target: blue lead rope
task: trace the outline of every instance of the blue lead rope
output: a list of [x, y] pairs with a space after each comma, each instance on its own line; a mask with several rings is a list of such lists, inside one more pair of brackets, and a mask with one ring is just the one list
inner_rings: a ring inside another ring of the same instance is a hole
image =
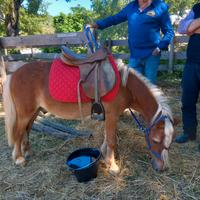
[[[88, 44], [92, 53], [94, 53], [99, 47], [99, 46], [94, 36], [94, 35], [91, 30], [90, 27], [87, 27], [87, 29], [85, 25], [84, 29], [88, 42]], [[95, 46], [95, 51], [93, 47]]]
[[138, 127], [142, 132], [146, 134], [146, 129], [140, 122], [137, 118], [136, 116], [130, 108], [129, 109], [129, 110]]

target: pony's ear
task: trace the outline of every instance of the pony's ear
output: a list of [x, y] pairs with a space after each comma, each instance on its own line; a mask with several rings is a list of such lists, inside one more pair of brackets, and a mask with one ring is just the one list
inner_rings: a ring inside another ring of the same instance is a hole
[[177, 126], [180, 122], [180, 118], [176, 117], [174, 117], [174, 119], [173, 126]]

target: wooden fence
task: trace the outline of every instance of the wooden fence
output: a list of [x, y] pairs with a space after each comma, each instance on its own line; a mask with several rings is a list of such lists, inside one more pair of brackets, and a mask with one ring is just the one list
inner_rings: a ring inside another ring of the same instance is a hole
[[[3, 51], [4, 57], [8, 62], [9, 60], [8, 71], [15, 71], [23, 62], [27, 62], [30, 59], [46, 59], [51, 60], [55, 58], [59, 54], [53, 53], [36, 53], [32, 52], [28, 54], [8, 54], [8, 49], [33, 48], [55, 47], [59, 47], [62, 45], [69, 45], [84, 46], [88, 43], [84, 33], [80, 32], [75, 32], [73, 33], [61, 33], [49, 35], [33, 35], [29, 36], [11, 37], [4, 37], [0, 38], [0, 47]], [[177, 60], [185, 60], [187, 54], [183, 51], [176, 51], [175, 46], [183, 44], [188, 42], [188, 36], [176, 36], [173, 41], [169, 46], [169, 51], [162, 51], [161, 59], [163, 63], [159, 66], [159, 70], [163, 71], [167, 71], [171, 72], [177, 69], [181, 69], [183, 66], [183, 64], [177, 66]], [[112, 47], [119, 46], [128, 46], [128, 40], [107, 40], [106, 42], [109, 48], [112, 50]], [[129, 54], [113, 54], [115, 58], [127, 59], [129, 58]]]

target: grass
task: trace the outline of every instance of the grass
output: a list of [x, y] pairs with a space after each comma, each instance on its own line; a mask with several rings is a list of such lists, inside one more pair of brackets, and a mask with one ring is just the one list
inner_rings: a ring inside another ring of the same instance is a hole
[[183, 71], [174, 71], [173, 73], [165, 72], [158, 72], [158, 85], [162, 87], [170, 87], [168, 86], [172, 87], [175, 86], [177, 87], [178, 85], [178, 88], [181, 82], [182, 72]]

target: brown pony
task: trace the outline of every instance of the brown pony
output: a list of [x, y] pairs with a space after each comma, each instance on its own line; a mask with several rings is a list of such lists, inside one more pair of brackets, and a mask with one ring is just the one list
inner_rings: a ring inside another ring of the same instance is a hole
[[[114, 151], [116, 147], [116, 127], [120, 116], [126, 108], [131, 108], [140, 113], [146, 123], [147, 128], [145, 129], [148, 147], [153, 156], [152, 161], [153, 159], [152, 165], [155, 170], [163, 170], [166, 166], [168, 162], [168, 150], [172, 142], [174, 130], [173, 127], [173, 120], [171, 111], [160, 89], [153, 85], [142, 76], [133, 70], [128, 68], [123, 64], [118, 64], [120, 68], [120, 74], [122, 81], [116, 97], [112, 102], [103, 102], [105, 110], [105, 137], [101, 149], [102, 154], [108, 166], [111, 173], [115, 174], [119, 173], [119, 168], [115, 161]], [[23, 65], [11, 75], [8, 75], [3, 86], [3, 99], [5, 114], [5, 121], [8, 140], [9, 145], [13, 147], [12, 157], [16, 165], [22, 165], [26, 163], [26, 158], [30, 153], [30, 145], [28, 139], [28, 134], [36, 117], [42, 108], [55, 115], [65, 119], [76, 119], [80, 118], [79, 106], [75, 103], [65, 103], [56, 101], [50, 96], [48, 86], [51, 63], [41, 61], [37, 61]], [[82, 103], [82, 112], [85, 117], [91, 114], [91, 103]]]

